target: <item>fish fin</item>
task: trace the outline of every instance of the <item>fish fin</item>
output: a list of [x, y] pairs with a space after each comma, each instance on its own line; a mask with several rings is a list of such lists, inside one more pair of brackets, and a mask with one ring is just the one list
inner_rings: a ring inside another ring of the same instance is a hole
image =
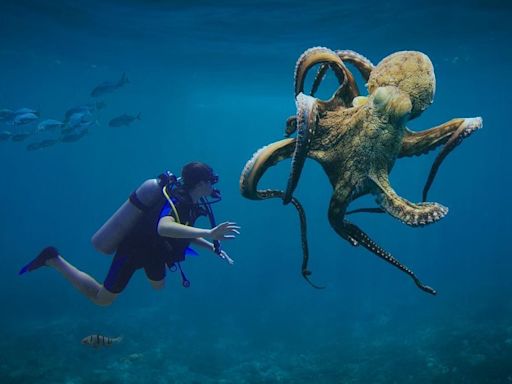
[[122, 342], [122, 341], [124, 338], [124, 336], [122, 335], [119, 336], [112, 339], [113, 343], [118, 343]]

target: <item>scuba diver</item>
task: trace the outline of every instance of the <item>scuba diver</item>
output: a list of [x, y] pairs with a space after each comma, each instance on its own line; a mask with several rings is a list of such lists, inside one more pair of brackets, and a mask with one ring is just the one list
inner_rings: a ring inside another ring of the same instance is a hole
[[[167, 171], [155, 179], [146, 180], [96, 233], [92, 238], [92, 242], [96, 249], [106, 254], [115, 253], [112, 264], [102, 285], [89, 275], [79, 270], [63, 258], [55, 247], [49, 246], [42, 250], [37, 257], [21, 269], [19, 275], [35, 270], [43, 266], [48, 266], [57, 270], [76, 288], [96, 305], [109, 306], [124, 289], [135, 271], [143, 268], [152, 286], [156, 289], [163, 289], [166, 273], [166, 266], [173, 271], [179, 269], [184, 287], [191, 285], [181, 268], [180, 262], [184, 260], [186, 254], [198, 254], [189, 247], [190, 243], [206, 248], [232, 265], [233, 261], [220, 246], [220, 240], [231, 240], [240, 234], [238, 225], [233, 222], [225, 222], [216, 226], [211, 204], [220, 201], [220, 192], [212, 187], [218, 182], [218, 177], [206, 163], [193, 162], [184, 165], [180, 179]], [[193, 226], [196, 219], [201, 216], [208, 216], [212, 229], [197, 228]]]

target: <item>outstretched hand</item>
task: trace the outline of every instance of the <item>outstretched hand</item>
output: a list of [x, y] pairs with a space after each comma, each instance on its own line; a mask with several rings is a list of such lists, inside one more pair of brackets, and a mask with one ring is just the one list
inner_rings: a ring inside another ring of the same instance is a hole
[[229, 240], [233, 239], [241, 233], [239, 231], [240, 227], [233, 222], [225, 222], [218, 225], [210, 230], [209, 237], [214, 240]]
[[228, 254], [223, 250], [222, 250], [219, 255], [219, 257], [227, 262], [231, 265], [234, 264], [234, 260], [230, 258]]

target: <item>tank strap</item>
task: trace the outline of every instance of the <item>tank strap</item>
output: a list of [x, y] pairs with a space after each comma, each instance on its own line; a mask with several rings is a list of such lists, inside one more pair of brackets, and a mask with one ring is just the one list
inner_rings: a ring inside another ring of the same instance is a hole
[[162, 190], [163, 193], [165, 197], [169, 203], [171, 208], [173, 211], [175, 215], [176, 222], [180, 224], [182, 224], [181, 223], [178, 212], [167, 191], [167, 188], [164, 186]]
[[150, 208], [141, 201], [136, 194], [136, 192], [133, 192], [129, 197], [130, 202], [140, 210], [142, 211], [146, 211]]

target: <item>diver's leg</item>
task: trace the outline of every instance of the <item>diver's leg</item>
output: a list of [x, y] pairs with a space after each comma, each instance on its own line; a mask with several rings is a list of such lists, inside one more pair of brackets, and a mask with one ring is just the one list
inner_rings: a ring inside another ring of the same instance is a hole
[[157, 281], [152, 280], [148, 278], [149, 281], [152, 287], [156, 290], [160, 290], [164, 288], [165, 286], [165, 278], [161, 280]]
[[163, 256], [153, 254], [151, 255], [147, 255], [146, 260], [144, 267], [145, 272], [148, 279], [151, 285], [154, 289], [159, 290], [163, 289], [165, 285], [166, 267]]
[[110, 292], [106, 289], [92, 277], [86, 273], [81, 271], [68, 262], [60, 255], [56, 257], [48, 260], [45, 264], [55, 269], [60, 273], [77, 289], [85, 296], [97, 305], [106, 306], [111, 304], [117, 296], [117, 294]]

